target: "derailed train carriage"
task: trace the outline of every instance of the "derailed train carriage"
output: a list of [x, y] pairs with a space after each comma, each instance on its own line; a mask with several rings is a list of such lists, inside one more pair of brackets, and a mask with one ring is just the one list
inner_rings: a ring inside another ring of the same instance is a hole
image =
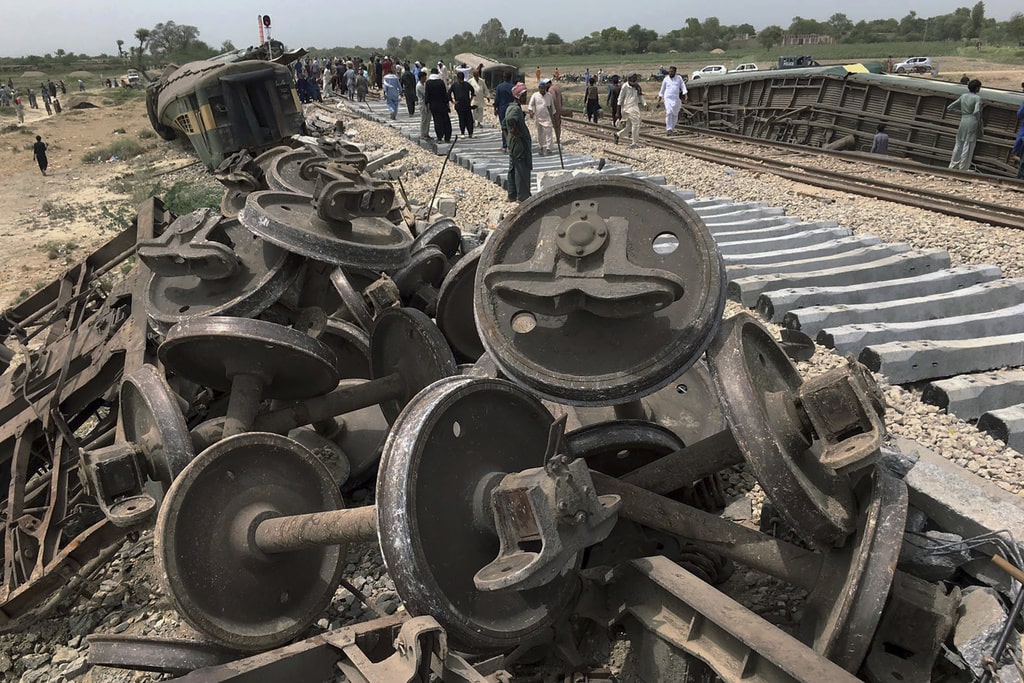
[[147, 108], [153, 128], [165, 139], [171, 140], [180, 135], [188, 139], [205, 165], [212, 171], [227, 157], [244, 149], [256, 154], [303, 130], [303, 113], [294, 84], [291, 69], [285, 64], [299, 57], [303, 51], [292, 53], [285, 60], [266, 61], [257, 53], [234, 53], [167, 68], [159, 80], [148, 87]]
[[[960, 119], [959, 115], [945, 111], [947, 106], [967, 90], [959, 83], [877, 73], [856, 65], [735, 73], [696, 82], [689, 85], [689, 105], [683, 109], [690, 125], [762, 139], [816, 147], [832, 146], [850, 150], [868, 152], [879, 123], [885, 123], [890, 138], [889, 155], [911, 159], [929, 165], [946, 166], [951, 156]], [[972, 161], [979, 173], [1015, 177], [1018, 163], [1011, 153], [1018, 123], [1015, 115], [1024, 97], [1019, 93], [983, 87], [983, 128]]]

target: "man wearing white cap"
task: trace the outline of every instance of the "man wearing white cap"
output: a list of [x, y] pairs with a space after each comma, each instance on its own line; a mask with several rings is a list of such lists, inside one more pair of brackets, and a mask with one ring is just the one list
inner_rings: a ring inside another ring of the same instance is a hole
[[639, 148], [639, 134], [641, 122], [640, 107], [645, 105], [641, 87], [638, 81], [638, 75], [634, 72], [627, 75], [627, 82], [621, 89], [619, 96], [619, 102], [625, 126], [619, 131], [614, 131], [613, 136], [617, 144], [621, 134], [631, 128], [632, 143], [629, 148]]
[[531, 118], [535, 121], [537, 126], [538, 144], [540, 155], [544, 156], [554, 151], [554, 134], [553, 103], [548, 90], [550, 82], [543, 79], [539, 84], [538, 91], [529, 98], [528, 110]]
[[666, 112], [666, 132], [672, 132], [677, 124], [679, 114], [683, 101], [689, 101], [686, 87], [682, 77], [677, 75], [676, 66], [670, 66], [668, 72], [662, 82], [658, 97], [658, 102], [664, 101]]

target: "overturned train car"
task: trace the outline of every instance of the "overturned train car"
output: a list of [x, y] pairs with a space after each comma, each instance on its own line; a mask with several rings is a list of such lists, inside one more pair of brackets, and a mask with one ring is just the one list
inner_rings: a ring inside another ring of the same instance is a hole
[[[691, 83], [686, 113], [690, 125], [772, 141], [868, 152], [879, 123], [885, 123], [890, 137], [889, 155], [908, 158], [928, 165], [947, 166], [954, 146], [960, 116], [946, 111], [946, 107], [967, 90], [962, 84], [870, 72], [860, 65], [851, 65], [732, 74]], [[1016, 112], [1024, 98], [1020, 93], [982, 87], [983, 129], [974, 152], [973, 165], [981, 173], [1015, 177], [1018, 163], [1011, 153], [1017, 127]]]
[[293, 82], [291, 70], [283, 64], [257, 59], [234, 61], [213, 59], [193, 62], [177, 68], [168, 68], [158, 81], [150, 85], [147, 92], [147, 108], [153, 128], [166, 140], [183, 135], [190, 141], [203, 163], [212, 171], [227, 157], [244, 149], [254, 154], [274, 146], [303, 129], [303, 114]]

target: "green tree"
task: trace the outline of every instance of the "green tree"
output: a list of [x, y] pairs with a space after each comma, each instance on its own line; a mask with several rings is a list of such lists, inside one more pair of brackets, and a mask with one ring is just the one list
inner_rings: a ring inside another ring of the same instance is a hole
[[972, 8], [970, 13], [971, 23], [971, 35], [968, 37], [975, 38], [980, 36], [981, 31], [984, 20], [985, 9], [983, 1], [979, 0]]
[[797, 16], [792, 19], [788, 32], [792, 34], [828, 34], [829, 30], [829, 25], [813, 19], [807, 19]]
[[762, 29], [758, 32], [757, 37], [759, 44], [767, 50], [772, 48], [773, 46], [781, 44], [784, 34], [783, 29], [777, 25], [771, 25]]
[[560, 45], [564, 44], [564, 40], [556, 33], [550, 32], [545, 38], [543, 42], [547, 45]]
[[119, 38], [116, 42], [116, 43], [118, 50], [118, 55], [119, 57], [123, 57], [125, 53], [124, 54], [123, 46], [125, 41], [120, 39]]
[[838, 42], [852, 30], [853, 26], [853, 22], [843, 13], [834, 13], [828, 20], [828, 24], [830, 28], [830, 33], [835, 39]]
[[1024, 13], [1018, 12], [1014, 12], [1006, 23], [1006, 33], [1015, 41], [1019, 43], [1024, 40]]
[[911, 10], [907, 15], [900, 20], [899, 25], [899, 36], [905, 40], [920, 40], [927, 24], [924, 19], [918, 17], [915, 11]]
[[527, 36], [525, 32], [522, 28], [513, 28], [508, 33], [508, 45], [515, 47], [519, 47], [527, 43]]
[[400, 38], [392, 36], [387, 39], [385, 50], [389, 55], [393, 55], [397, 52], [400, 45]]
[[401, 38], [398, 49], [399, 53], [405, 57], [413, 56], [416, 46], [416, 40], [410, 35], [406, 35]]
[[220, 47], [220, 52], [223, 53], [234, 52], [237, 48], [233, 44], [231, 40], [224, 40]]
[[144, 28], [138, 28], [134, 35], [135, 39], [139, 41], [139, 46], [136, 53], [137, 59], [137, 66], [140, 70], [143, 68], [142, 63], [142, 58], [146, 44], [149, 40], [151, 35], [151, 30]]
[[650, 44], [657, 40], [658, 36], [657, 32], [652, 30], [643, 28], [638, 24], [634, 24], [627, 29], [626, 33], [631, 43], [633, 50], [638, 53], [643, 53], [647, 52]]
[[150, 54], [163, 62], [176, 62], [181, 63], [203, 57], [210, 56], [211, 49], [199, 40], [199, 29], [191, 25], [181, 25], [171, 21], [157, 23], [149, 34], [148, 46]]
[[504, 49], [507, 39], [507, 33], [500, 20], [496, 18], [492, 18], [480, 27], [480, 29], [475, 37], [483, 48], [494, 51], [500, 51]]

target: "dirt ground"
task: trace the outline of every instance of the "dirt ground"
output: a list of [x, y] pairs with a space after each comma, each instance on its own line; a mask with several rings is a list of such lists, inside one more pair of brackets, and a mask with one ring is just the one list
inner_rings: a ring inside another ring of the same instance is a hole
[[[44, 109], [26, 109], [26, 122], [19, 126], [11, 108], [0, 112], [0, 184], [3, 188], [0, 223], [0, 311], [37, 289], [119, 231], [134, 214], [133, 200], [145, 197], [145, 190], [161, 181], [162, 175], [194, 160], [180, 144], [167, 143], [152, 134], [142, 97], [116, 104], [103, 89], [87, 90], [84, 97], [94, 108], [72, 109], [81, 96], [68, 95], [63, 113], [47, 117]], [[957, 82], [962, 74], [980, 78], [985, 85], [1018, 91], [1024, 78], [1024, 67], [986, 63], [982, 60], [956, 57], [932, 57], [940, 63], [940, 78]], [[106, 147], [123, 135], [137, 138], [146, 152], [133, 160], [96, 160]], [[49, 146], [49, 171], [44, 178], [33, 160], [32, 144], [37, 133]], [[649, 71], [651, 67], [625, 63], [602, 65], [606, 72]], [[688, 72], [703, 65], [679, 63], [680, 71]], [[572, 96], [577, 86], [565, 86], [566, 95]], [[723, 56], [709, 55], [708, 63], [722, 60]], [[527, 84], [533, 86], [533, 73], [528, 73]]]
[[[61, 114], [48, 117], [44, 108], [30, 109], [26, 101], [25, 124], [18, 125], [11, 106], [0, 113], [0, 184], [3, 188], [0, 229], [0, 310], [4, 310], [55, 277], [126, 226], [134, 215], [133, 200], [143, 182], [159, 182], [161, 173], [178, 168], [194, 160], [179, 145], [164, 142], [152, 133], [142, 97], [118, 104], [107, 98], [101, 89], [61, 99], [67, 104]], [[126, 161], [109, 159], [95, 161], [120, 136], [134, 136], [145, 150], [141, 156]], [[38, 134], [48, 145], [49, 168], [44, 178], [33, 157], [32, 146]], [[91, 108], [69, 109], [83, 99], [97, 106]]]

